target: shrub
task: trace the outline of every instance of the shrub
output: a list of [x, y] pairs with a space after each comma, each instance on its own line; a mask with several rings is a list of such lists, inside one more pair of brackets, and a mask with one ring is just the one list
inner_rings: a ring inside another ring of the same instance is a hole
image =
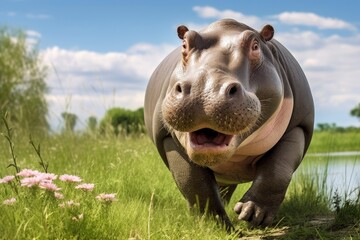
[[117, 135], [121, 134], [125, 135], [132, 134], [145, 133], [144, 120], [144, 112], [142, 107], [134, 111], [126, 109], [120, 108], [110, 108], [106, 113], [100, 124], [101, 133], [107, 133], [110, 126], [111, 131]]

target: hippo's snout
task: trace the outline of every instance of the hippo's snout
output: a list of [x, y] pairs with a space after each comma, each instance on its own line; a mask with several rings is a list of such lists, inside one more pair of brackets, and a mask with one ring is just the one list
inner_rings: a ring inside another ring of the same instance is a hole
[[[241, 84], [237, 82], [231, 82], [224, 84], [221, 88], [218, 94], [219, 95], [214, 98], [219, 98], [219, 100], [225, 100], [230, 99], [235, 97], [241, 93]], [[196, 96], [190, 96], [192, 92], [191, 91], [192, 85], [190, 81], [180, 81], [182, 82], [177, 82], [174, 88], [174, 94], [175, 94], [177, 98], [194, 97]], [[242, 99], [238, 99], [239, 101]]]
[[169, 128], [182, 132], [194, 132], [201, 129], [212, 129], [217, 132], [229, 135], [233, 135], [240, 134], [251, 129], [255, 124], [260, 115], [260, 102], [254, 94], [246, 91], [239, 82], [233, 81], [224, 81], [220, 84], [216, 81], [190, 81], [184, 80], [175, 83], [171, 91], [169, 91], [163, 104], [162, 111], [165, 122]]

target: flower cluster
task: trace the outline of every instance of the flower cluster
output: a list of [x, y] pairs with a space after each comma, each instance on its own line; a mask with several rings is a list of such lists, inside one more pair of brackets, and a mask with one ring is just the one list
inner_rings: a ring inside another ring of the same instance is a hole
[[[59, 180], [62, 182], [70, 184], [78, 184], [73, 188], [87, 192], [91, 192], [95, 189], [95, 184], [91, 183], [81, 183], [82, 179], [78, 176], [65, 174], [59, 176], [53, 173], [45, 173], [30, 169], [24, 169], [15, 175], [17, 176], [9, 175], [11, 176], [6, 176], [0, 179], [0, 184], [13, 184], [16, 177], [20, 178], [20, 186], [22, 187], [35, 189], [36, 188], [43, 189], [49, 192], [53, 192], [56, 199], [64, 199], [65, 197], [63, 193], [61, 193], [62, 188], [58, 187], [54, 180]], [[98, 201], [109, 203], [116, 201], [116, 193], [105, 194], [107, 193], [101, 193], [95, 197]], [[64, 208], [68, 208], [74, 206], [78, 206], [81, 204], [73, 201], [74, 200], [70, 200], [59, 204], [59, 207]], [[12, 205], [16, 203], [16, 198], [11, 198], [3, 201], [3, 205]], [[75, 218], [78, 220], [82, 219], [82, 215], [80, 215]]]
[[80, 182], [83, 180], [80, 177], [72, 175], [64, 174], [65, 175], [61, 175], [59, 178], [59, 179], [64, 182], [75, 183]]
[[12, 182], [15, 178], [15, 176], [5, 176], [4, 178], [0, 179], [0, 183], [8, 183]]
[[52, 181], [57, 179], [57, 175], [56, 175], [52, 173], [44, 173], [37, 171], [29, 169], [24, 169], [15, 175], [18, 175], [16, 176], [23, 177], [20, 181], [21, 186], [30, 188], [35, 187], [39, 187], [46, 190], [53, 191], [58, 191], [62, 189], [58, 187]]
[[96, 199], [101, 200], [99, 201], [110, 202], [116, 201], [116, 194], [114, 193], [108, 194], [103, 193], [99, 194], [97, 197], [96, 195]]

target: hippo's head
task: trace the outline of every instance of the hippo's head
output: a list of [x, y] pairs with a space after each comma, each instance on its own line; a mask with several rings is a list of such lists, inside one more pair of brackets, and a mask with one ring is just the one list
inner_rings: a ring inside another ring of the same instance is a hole
[[193, 31], [184, 26], [180, 26], [177, 30], [179, 38], [182, 39], [182, 58], [172, 75], [167, 93], [162, 106], [163, 119], [169, 131], [176, 136], [186, 151], [191, 160], [200, 165], [207, 166], [213, 166], [230, 159], [236, 152], [242, 142], [272, 116], [277, 109], [283, 97], [283, 89], [281, 80], [274, 67], [271, 52], [266, 43], [273, 38], [274, 31], [271, 25], [266, 25], [259, 33], [247, 26], [232, 20], [221, 20], [211, 25], [201, 32]]

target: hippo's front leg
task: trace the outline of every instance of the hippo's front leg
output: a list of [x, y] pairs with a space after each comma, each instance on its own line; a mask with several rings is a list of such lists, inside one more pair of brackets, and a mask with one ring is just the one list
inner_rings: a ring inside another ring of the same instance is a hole
[[165, 150], [169, 168], [177, 185], [181, 192], [187, 200], [191, 208], [192, 207], [197, 206], [202, 214], [207, 210], [209, 214], [218, 215], [221, 221], [225, 226], [228, 231], [234, 229], [227, 215], [222, 202], [214, 176], [211, 170], [197, 165], [188, 160], [187, 156], [180, 151], [178, 147], [170, 136], [164, 140], [164, 148]]
[[304, 132], [299, 126], [286, 133], [273, 149], [268, 152], [264, 157], [257, 162], [257, 170], [256, 177], [253, 182], [251, 187], [235, 206], [234, 211], [239, 214], [239, 219], [249, 221], [254, 227], [259, 225], [266, 226], [271, 224], [282, 202], [291, 179], [294, 172], [300, 163], [303, 157], [305, 142]]

